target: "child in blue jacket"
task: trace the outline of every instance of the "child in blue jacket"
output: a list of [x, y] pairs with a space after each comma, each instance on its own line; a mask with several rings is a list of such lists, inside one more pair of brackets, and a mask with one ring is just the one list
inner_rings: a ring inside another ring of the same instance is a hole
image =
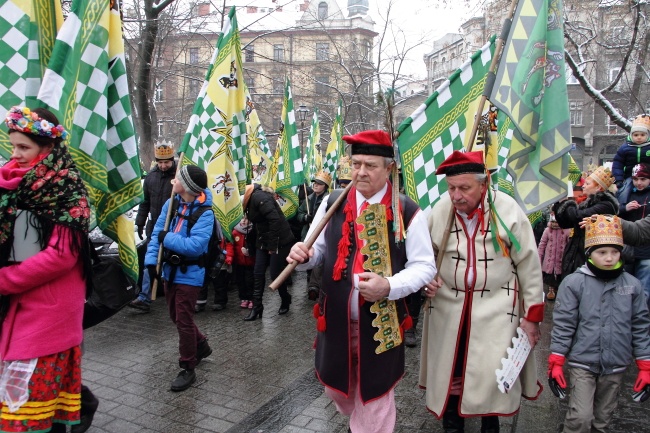
[[[212, 353], [206, 337], [198, 329], [194, 322], [194, 307], [205, 278], [205, 268], [201, 262], [201, 257], [207, 252], [214, 225], [214, 214], [212, 210], [212, 195], [207, 186], [207, 175], [202, 169], [191, 165], [186, 165], [177, 171], [176, 177], [172, 180], [175, 196], [174, 201], [167, 200], [154, 227], [145, 258], [145, 265], [150, 275], [152, 283], [160, 280], [156, 268], [160, 246], [163, 246], [163, 257], [162, 276], [166, 301], [171, 319], [176, 324], [179, 336], [179, 365], [183, 369], [171, 383], [171, 390], [176, 392], [188, 389], [196, 379], [195, 368], [201, 360]], [[188, 217], [203, 207], [207, 207], [192, 227], [188, 229]], [[169, 207], [177, 203], [178, 207], [174, 213], [167, 231], [164, 226]]]
[[612, 164], [612, 174], [619, 190], [619, 194], [630, 188], [632, 172], [634, 166], [641, 163], [650, 163], [650, 116], [645, 114], [636, 117], [633, 121], [633, 125], [625, 142], [617, 151]]

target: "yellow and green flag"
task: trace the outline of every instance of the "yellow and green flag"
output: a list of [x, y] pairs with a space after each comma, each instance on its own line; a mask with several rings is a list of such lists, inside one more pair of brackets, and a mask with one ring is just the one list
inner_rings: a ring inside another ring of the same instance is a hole
[[562, 0], [520, 0], [513, 21], [496, 74], [496, 80], [489, 99], [500, 111], [498, 119], [498, 134], [506, 142], [503, 146], [510, 149], [506, 169], [512, 178], [514, 196], [522, 208], [529, 214], [541, 209], [566, 196], [569, 174], [571, 138], [569, 108], [565, 75]]
[[58, 33], [47, 68], [44, 74], [38, 96], [39, 103], [54, 113], [70, 134], [68, 146], [88, 190], [93, 210], [91, 228], [97, 226], [107, 235], [118, 243], [120, 259], [127, 274], [134, 279], [138, 279], [138, 262], [134, 236], [134, 224], [123, 214], [142, 201], [141, 171], [126, 74], [124, 47], [119, 2], [110, 2], [106, 0], [74, 0], [70, 12]]
[[308, 184], [310, 183], [315, 175], [319, 170], [317, 155], [317, 146], [320, 142], [320, 129], [318, 115], [318, 110], [316, 107], [313, 113], [307, 147], [305, 151], [305, 157], [303, 162], [304, 172], [304, 182]]
[[[57, 33], [63, 22], [63, 18], [60, 0], [0, 0], [0, 115], [4, 116], [12, 106], [25, 106], [33, 109], [42, 106], [36, 99], [46, 67], [51, 55]], [[0, 132], [0, 156], [9, 159], [11, 155], [11, 147], [6, 129], [2, 128]]]
[[322, 169], [327, 172], [332, 176], [332, 185], [335, 185], [336, 175], [339, 161], [344, 152], [344, 149], [342, 137], [342, 102], [339, 98], [337, 112], [333, 122], [332, 129], [330, 135], [330, 140], [327, 147], [324, 161], [322, 163]]
[[230, 239], [233, 228], [241, 220], [243, 213], [240, 198], [247, 180], [247, 139], [248, 133], [246, 121], [247, 113], [247, 102], [243, 74], [240, 38], [234, 6], [224, 23], [222, 33], [219, 38], [204, 83], [196, 101], [189, 125], [179, 150], [184, 156], [183, 164], [194, 164], [204, 169], [208, 175], [208, 186], [212, 192], [214, 213], [220, 223], [226, 237]]

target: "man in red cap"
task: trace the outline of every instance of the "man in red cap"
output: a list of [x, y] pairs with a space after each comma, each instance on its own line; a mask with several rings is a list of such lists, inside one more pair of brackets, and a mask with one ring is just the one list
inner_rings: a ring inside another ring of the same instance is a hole
[[[396, 301], [401, 330], [408, 329], [411, 323], [404, 300], [407, 295], [417, 291], [432, 279], [435, 273], [435, 261], [425, 220], [416, 203], [404, 196], [400, 196], [399, 208], [406, 232], [405, 243], [396, 244], [392, 221], [392, 186], [388, 179], [393, 167], [393, 148], [389, 135], [383, 131], [365, 131], [355, 135], [342, 137], [351, 147], [352, 179], [353, 185], [344, 202], [336, 211], [311, 249], [301, 242], [293, 245], [287, 261], [305, 263], [296, 269], [305, 270], [323, 263], [323, 277], [319, 299], [314, 311], [317, 321], [317, 330], [315, 364], [318, 377], [325, 386], [325, 392], [335, 403], [339, 412], [350, 417], [350, 430], [354, 433], [389, 433], [394, 431], [396, 414], [394, 388], [404, 374], [404, 343], [379, 354], [374, 351], [379, 345], [373, 337], [377, 330], [371, 323], [378, 316], [369, 309], [375, 301], [387, 298]], [[366, 204], [384, 204], [388, 212], [389, 242], [392, 276], [385, 278], [363, 269], [364, 256], [359, 252], [364, 242], [359, 237], [360, 226], [354, 222]], [[341, 190], [336, 190], [321, 205], [315, 215], [310, 231], [316, 226]]]
[[[510, 385], [508, 393], [501, 393], [497, 387], [495, 370], [502, 368], [501, 359], [508, 357], [506, 349], [511, 346], [519, 325], [525, 331], [534, 347], [539, 338], [539, 323], [543, 318], [542, 274], [533, 231], [526, 215], [512, 197], [493, 190], [488, 201], [488, 181], [482, 152], [464, 152], [455, 151], [438, 168], [436, 174], [446, 176], [448, 191], [433, 208], [429, 216], [429, 225], [434, 251], [443, 255], [442, 266], [435, 280], [424, 289], [432, 308], [425, 311], [421, 354], [420, 386], [426, 387], [426, 407], [438, 417], [442, 417], [444, 432], [464, 432], [464, 418], [482, 416], [481, 433], [499, 433], [499, 416], [512, 416], [519, 410], [521, 396], [534, 400], [542, 390], [538, 382], [534, 354], [529, 356], [518, 379]], [[442, 246], [443, 226], [452, 214], [453, 218], [448, 242]]]

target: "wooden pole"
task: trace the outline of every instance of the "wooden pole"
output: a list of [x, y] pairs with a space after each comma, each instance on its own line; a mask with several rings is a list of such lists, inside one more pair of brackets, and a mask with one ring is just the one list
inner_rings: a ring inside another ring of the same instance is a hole
[[[322, 219], [318, 223], [309, 237], [305, 242], [308, 249], [311, 248], [314, 243], [331, 218], [334, 213], [347, 197], [348, 193], [352, 186], [352, 182], [350, 182], [329, 209]], [[299, 263], [295, 261], [292, 263], [288, 264], [285, 268], [269, 286], [270, 289], [275, 291], [289, 276], [293, 270]]]
[[[172, 188], [172, 192], [170, 198], [170, 203], [168, 207], [164, 228], [164, 231], [167, 231], [171, 222], [173, 209], [173, 205], [174, 193]], [[163, 248], [161, 243], [159, 249], [158, 256], [156, 266], [157, 275], [161, 275]], [[152, 301], [156, 299], [157, 284], [158, 280], [150, 281], [150, 295]], [[181, 169], [184, 156], [184, 151], [179, 156], [179, 164], [177, 167], [177, 172]], [[151, 238], [149, 241], [151, 242]]]

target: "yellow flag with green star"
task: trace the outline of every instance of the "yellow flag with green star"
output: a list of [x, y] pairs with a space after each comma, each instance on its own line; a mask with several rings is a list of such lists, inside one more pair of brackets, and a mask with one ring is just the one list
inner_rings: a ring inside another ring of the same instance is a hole
[[230, 239], [233, 228], [239, 222], [243, 215], [240, 197], [247, 180], [246, 168], [247, 156], [246, 96], [242, 64], [241, 45], [234, 6], [224, 24], [221, 35], [218, 40], [206, 78], [198, 97], [183, 141], [179, 149], [184, 155], [183, 164], [194, 164], [204, 169], [208, 176], [208, 185], [213, 195], [213, 209], [216, 217], [219, 221], [226, 237]]

